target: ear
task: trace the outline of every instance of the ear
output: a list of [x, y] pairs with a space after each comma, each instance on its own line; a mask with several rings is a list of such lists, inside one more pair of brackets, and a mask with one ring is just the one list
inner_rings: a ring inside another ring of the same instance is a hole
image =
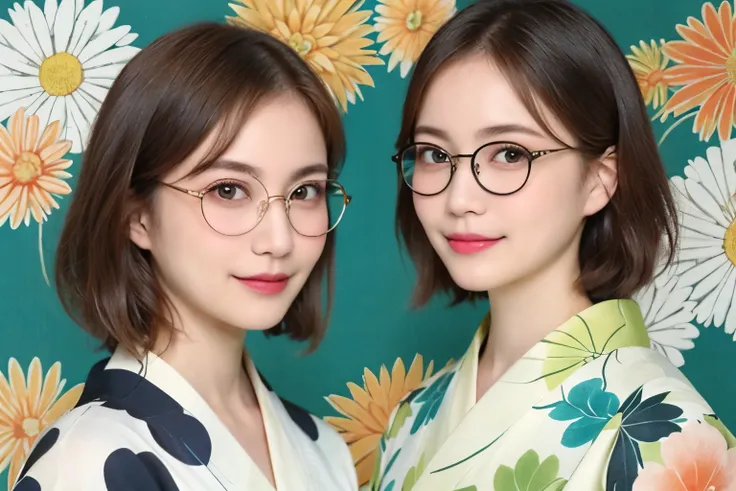
[[130, 214], [129, 225], [129, 234], [130, 240], [140, 248], [144, 250], [151, 250], [152, 246], [150, 234], [151, 228], [151, 218], [149, 213], [142, 207], [138, 207], [135, 211]]
[[584, 215], [590, 217], [602, 209], [609, 203], [617, 188], [618, 182], [618, 169], [617, 156], [614, 146], [608, 148], [601, 158], [591, 163], [587, 179], [588, 191], [588, 195], [584, 210]]

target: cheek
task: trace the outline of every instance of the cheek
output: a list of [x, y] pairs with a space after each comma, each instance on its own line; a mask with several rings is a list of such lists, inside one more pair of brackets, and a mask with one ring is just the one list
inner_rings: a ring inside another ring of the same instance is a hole
[[584, 186], [579, 180], [559, 175], [548, 179], [539, 179], [511, 198], [517, 198], [506, 203], [504, 215], [508, 218], [507, 224], [515, 228], [523, 228], [528, 234], [542, 238], [551, 235], [567, 235], [574, 232], [583, 221], [584, 193]]
[[432, 230], [432, 224], [443, 216], [444, 212], [443, 194], [435, 196], [424, 196], [413, 194], [413, 203], [415, 212], [421, 224], [428, 232]]
[[298, 262], [301, 268], [304, 268], [305, 273], [309, 273], [316, 264], [323, 252], [326, 244], [326, 236], [316, 237], [312, 238], [303, 236], [296, 234], [294, 245], [293, 255]]

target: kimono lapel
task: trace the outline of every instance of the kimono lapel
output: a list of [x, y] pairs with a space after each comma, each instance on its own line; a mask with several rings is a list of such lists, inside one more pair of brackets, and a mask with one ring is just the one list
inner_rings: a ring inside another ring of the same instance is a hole
[[487, 321], [482, 324], [455, 374], [458, 378], [450, 396], [437, 415], [438, 430], [436, 438], [444, 438], [416, 485], [416, 489], [453, 489], [466, 474], [489, 459], [504, 446], [504, 435], [539, 402], [545, 399], [568, 377], [584, 366], [599, 361], [602, 356], [618, 348], [633, 346], [649, 347], [649, 341], [643, 319], [637, 304], [631, 300], [611, 300], [594, 305], [570, 319], [533, 347], [503, 375], [476, 404], [476, 381], [480, 347], [488, 332]]
[[266, 432], [276, 486], [277, 491], [308, 491], [313, 489], [313, 479], [309, 479], [309, 474], [303, 465], [305, 455], [300, 455], [298, 442], [303, 438], [301, 430], [295, 426], [278, 397], [265, 384], [250, 358], [246, 356], [245, 362], [247, 371], [254, 387], [261, 411]]
[[[219, 483], [223, 490], [275, 491], [273, 487], [247, 453], [198, 392], [172, 367], [153, 353], [147, 353], [142, 363], [122, 348], [118, 348], [103, 371], [109, 374], [123, 372], [131, 372], [138, 375], [139, 385], [152, 384], [159, 391], [158, 400], [171, 402], [168, 404], [150, 404], [142, 418], [151, 426], [153, 421], [160, 421], [161, 426], [169, 426], [163, 430], [174, 443], [185, 450], [192, 463], [205, 466], [213, 477], [213, 484]], [[172, 407], [177, 407], [182, 421], [186, 421], [189, 426], [181, 424], [170, 424], [176, 413], [172, 413]], [[187, 429], [194, 426], [202, 429], [195, 434]], [[123, 400], [131, 401], [130, 396], [122, 395]], [[254, 382], [261, 379], [256, 376]]]

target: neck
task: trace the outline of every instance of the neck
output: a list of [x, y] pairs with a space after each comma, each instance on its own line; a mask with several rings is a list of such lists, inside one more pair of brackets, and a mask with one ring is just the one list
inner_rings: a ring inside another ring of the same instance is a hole
[[245, 331], [229, 326], [217, 325], [205, 316], [196, 314], [187, 309], [177, 308], [178, 315], [174, 317], [174, 331], [171, 336], [156, 343], [153, 351], [184, 377], [212, 408], [217, 411], [238, 406], [258, 406], [255, 392], [243, 365]]
[[580, 274], [576, 256], [573, 261], [560, 261], [526, 279], [499, 289], [488, 292], [491, 306], [491, 325], [485, 349], [479, 361], [479, 374], [486, 382], [486, 387], [478, 389], [487, 389], [530, 349], [555, 329], [576, 314], [589, 307], [592, 303], [584, 293], [575, 288], [575, 283]]

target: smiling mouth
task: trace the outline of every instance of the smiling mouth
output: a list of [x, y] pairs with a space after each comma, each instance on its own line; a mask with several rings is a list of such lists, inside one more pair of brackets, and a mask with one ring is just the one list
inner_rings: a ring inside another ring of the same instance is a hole
[[451, 249], [456, 253], [465, 255], [474, 254], [491, 248], [506, 237], [491, 238], [475, 234], [452, 234], [446, 237], [446, 238]]
[[239, 282], [250, 289], [260, 294], [275, 295], [284, 291], [288, 284], [290, 277], [284, 274], [278, 274], [274, 275], [266, 274], [257, 275], [248, 277], [235, 277]]

